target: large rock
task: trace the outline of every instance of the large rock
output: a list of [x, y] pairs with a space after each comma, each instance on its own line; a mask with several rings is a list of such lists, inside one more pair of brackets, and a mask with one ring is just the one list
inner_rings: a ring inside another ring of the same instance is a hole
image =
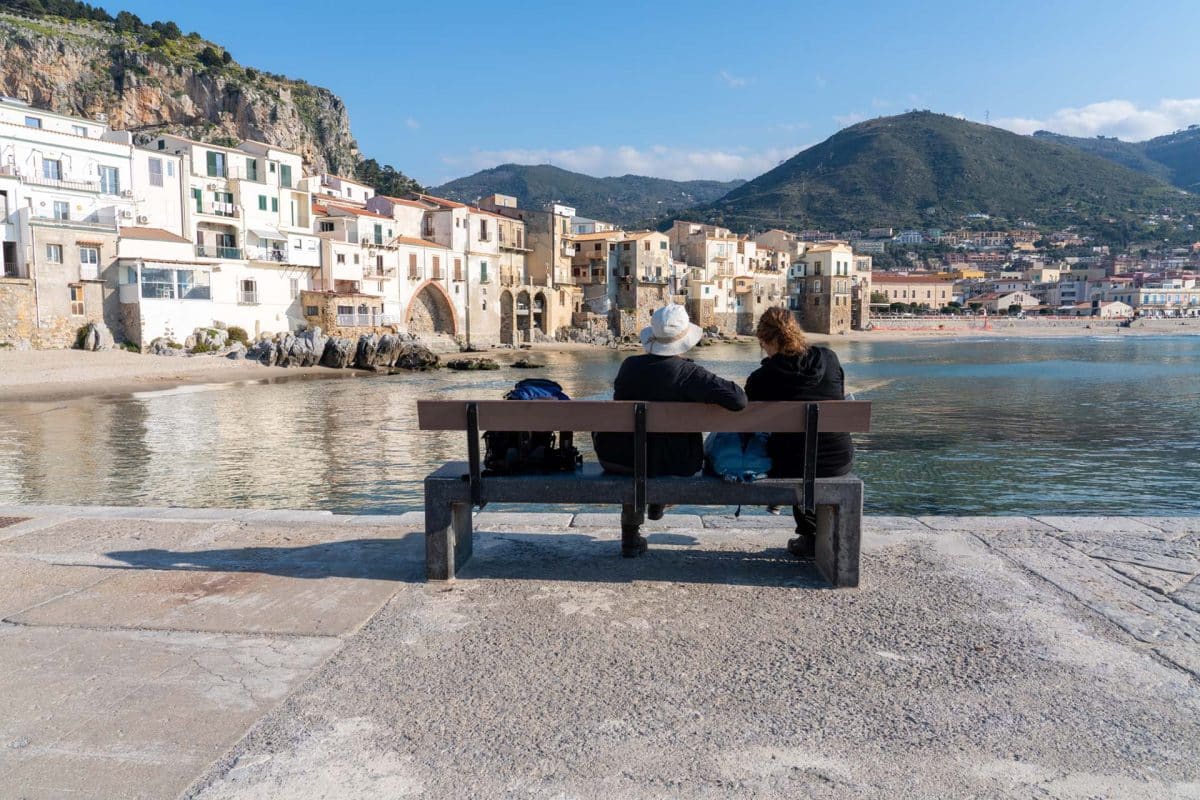
[[279, 348], [276, 342], [268, 340], [261, 340], [256, 343], [247, 351], [246, 358], [257, 361], [265, 366], [274, 366], [278, 359], [279, 353]]
[[439, 356], [427, 347], [423, 345], [409, 342], [403, 345], [401, 353], [394, 363], [394, 367], [411, 370], [428, 369], [438, 366]]
[[340, 369], [350, 367], [355, 353], [355, 340], [333, 336], [326, 340], [325, 347], [319, 363], [326, 367]]
[[285, 338], [280, 347], [279, 365], [285, 367], [304, 367], [315, 366], [323, 356], [327, 337], [322, 332], [320, 328], [315, 326]]
[[114, 345], [114, 339], [107, 326], [102, 322], [89, 322], [79, 340], [80, 349], [89, 351], [110, 350]]
[[233, 360], [239, 360], [247, 358], [247, 349], [241, 342], [235, 341], [230, 348], [229, 352], [226, 353], [226, 358]]
[[147, 350], [148, 354], [173, 357], [181, 354], [182, 348], [177, 345], [171, 346], [174, 343], [164, 337], [159, 337], [152, 340]]
[[358, 340], [355, 353], [354, 361], [354, 365], [363, 369], [368, 369], [374, 366], [374, 359], [379, 340], [377, 334], [363, 334]]
[[370, 366], [385, 367], [392, 367], [403, 350], [404, 344], [396, 334], [388, 333], [382, 335], [379, 340]]
[[185, 349], [198, 349], [202, 352], [210, 352], [223, 350], [228, 342], [228, 334], [226, 330], [214, 328], [196, 328], [185, 342]]

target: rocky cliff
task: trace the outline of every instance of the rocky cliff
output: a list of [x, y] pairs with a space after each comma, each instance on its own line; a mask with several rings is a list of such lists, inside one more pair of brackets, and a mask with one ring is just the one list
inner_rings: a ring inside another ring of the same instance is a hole
[[343, 102], [327, 89], [239, 65], [223, 49], [193, 34], [165, 38], [151, 31], [148, 36], [122, 31], [110, 22], [72, 21], [49, 17], [35, 19], [0, 13], [0, 92], [58, 112], [106, 120], [114, 128], [149, 133], [167, 130], [207, 142], [224, 143], [240, 138], [262, 141], [302, 153], [313, 169], [351, 175], [356, 172], [360, 158]]

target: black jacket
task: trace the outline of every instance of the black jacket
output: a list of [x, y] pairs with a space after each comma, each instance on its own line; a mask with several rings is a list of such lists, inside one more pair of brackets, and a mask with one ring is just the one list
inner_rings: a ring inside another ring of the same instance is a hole
[[[746, 385], [746, 393], [751, 401], [804, 401], [844, 399], [844, 374], [836, 354], [828, 348], [811, 346], [800, 356], [775, 355], [763, 360], [760, 367], [749, 376]], [[840, 476], [850, 471], [854, 450], [850, 435], [845, 433], [822, 433], [818, 438], [817, 477]], [[804, 434], [773, 434], [768, 441], [768, 452], [772, 460], [771, 476], [779, 477], [797, 477], [803, 474], [803, 460]]]
[[[721, 378], [689, 360], [675, 356], [637, 355], [624, 359], [614, 383], [614, 400], [641, 400], [655, 402], [690, 402], [715, 403], [732, 410], [743, 410], [747, 401], [745, 392], [736, 384]], [[649, 434], [647, 444], [647, 475], [693, 475], [703, 467], [703, 435], [698, 432], [683, 434]], [[619, 433], [597, 433], [593, 437], [596, 452], [601, 462], [622, 471], [632, 469], [633, 461], [632, 435]]]

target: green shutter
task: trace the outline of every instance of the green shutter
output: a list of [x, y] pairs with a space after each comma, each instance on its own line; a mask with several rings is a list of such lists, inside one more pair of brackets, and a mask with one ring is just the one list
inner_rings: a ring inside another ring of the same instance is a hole
[[202, 205], [202, 191], [198, 188], [192, 188], [191, 192], [195, 203], [195, 209], [197, 213], [202, 213], [203, 210]]
[[280, 186], [287, 188], [292, 188], [291, 169], [290, 165], [286, 165], [280, 164]]
[[278, 198], [272, 197], [271, 200], [271, 211], [278, 213]]
[[218, 164], [218, 153], [211, 151], [206, 152], [207, 172], [208, 176], [213, 177], [222, 177]]
[[257, 160], [249, 157], [246, 159], [247, 177], [250, 180], [257, 181], [258, 179]]
[[264, 195], [258, 195], [258, 206], [259, 210], [267, 210], [267, 197]]

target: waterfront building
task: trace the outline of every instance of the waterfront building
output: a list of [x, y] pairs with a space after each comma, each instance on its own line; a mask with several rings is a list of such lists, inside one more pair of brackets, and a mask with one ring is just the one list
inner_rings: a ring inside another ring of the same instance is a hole
[[831, 334], [849, 332], [852, 324], [854, 253], [849, 244], [844, 242], [827, 242], [808, 247], [802, 260], [792, 263], [788, 284], [789, 305], [796, 313], [804, 330], [816, 333]]
[[953, 299], [953, 281], [933, 275], [911, 275], [878, 271], [871, 274], [872, 291], [876, 294], [883, 294], [886, 299], [881, 305], [886, 306], [893, 303], [914, 304], [936, 310], [943, 308]]
[[1007, 314], [1012, 306], [1019, 306], [1022, 311], [1040, 306], [1041, 302], [1037, 296], [1025, 291], [1007, 292], [992, 292], [972, 297], [967, 302], [968, 306], [977, 310], [984, 310], [992, 314]]

